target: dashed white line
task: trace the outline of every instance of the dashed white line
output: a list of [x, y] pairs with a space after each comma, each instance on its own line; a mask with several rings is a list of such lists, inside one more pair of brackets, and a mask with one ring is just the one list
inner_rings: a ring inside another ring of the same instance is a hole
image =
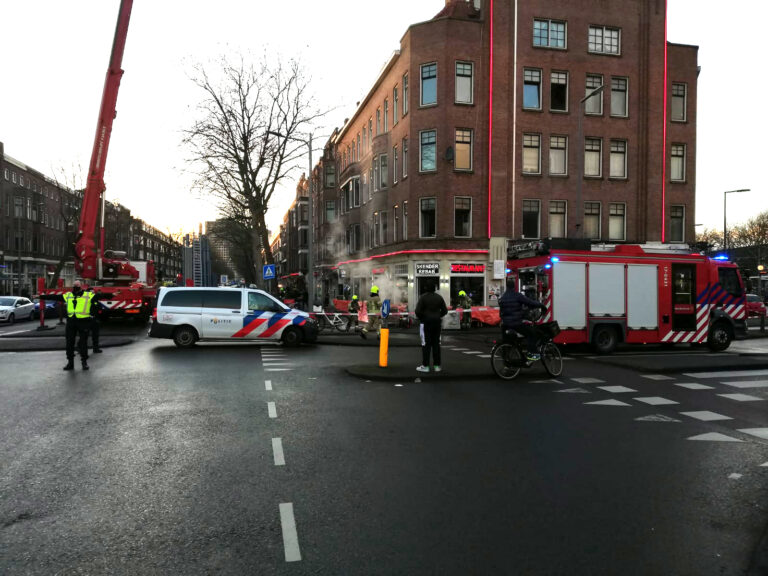
[[709, 411], [694, 411], [692, 412], [680, 412], [680, 414], [699, 420], [704, 421], [733, 420], [731, 417], [726, 416]]
[[275, 402], [268, 402], [268, 414], [270, 418], [276, 418], [277, 416]]
[[651, 405], [670, 405], [679, 404], [678, 402], [661, 397], [635, 397], [634, 400], [642, 402]]
[[477, 355], [482, 354], [482, 352], [469, 350], [470, 351], [465, 351], [462, 353], [469, 355]]
[[268, 391], [272, 391], [272, 384], [271, 380], [265, 380], [265, 389]]
[[285, 466], [285, 460], [284, 455], [281, 438], [273, 438], [272, 443], [274, 458], [274, 464], [277, 466]]
[[693, 390], [697, 390], [714, 389], [714, 387], [697, 383], [677, 383], [674, 385]]
[[30, 331], [32, 330], [17, 330], [19, 331], [5, 332], [1, 334], [0, 335], [4, 336], [8, 336], [16, 334], [25, 333]]
[[481, 354], [477, 356], [480, 358], [491, 358], [491, 355], [489, 354]]
[[686, 376], [693, 378], [719, 378], [723, 377], [727, 378], [732, 377], [764, 376], [768, 376], [768, 370], [745, 370], [743, 371], [732, 371], [710, 372], [685, 373]]
[[764, 399], [762, 398], [750, 395], [737, 393], [731, 394], [716, 394], [719, 396], [730, 399], [736, 401], [743, 402], [764, 401]]
[[594, 378], [587, 377], [584, 377], [580, 378], [571, 378], [572, 381], [582, 384], [591, 384], [604, 383], [604, 380], [602, 380]]
[[764, 388], [768, 387], [768, 380], [758, 380], [754, 381], [725, 381], [721, 382], [722, 384], [737, 388]]
[[670, 380], [674, 380], [674, 378], [666, 375], [658, 374], [649, 374], [647, 375], [641, 375], [642, 378], [658, 381]]
[[608, 392], [615, 393], [621, 393], [636, 392], [638, 391], [624, 386], [599, 386], [597, 387]]
[[293, 370], [290, 368], [267, 368], [265, 370], [268, 372], [289, 371]]
[[300, 561], [301, 557], [295, 520], [292, 503], [281, 503], [279, 506], [284, 547], [285, 561], [290, 562]]
[[587, 402], [584, 404], [590, 405], [613, 406], [630, 406], [632, 405], [618, 400], [603, 400], [601, 401]]

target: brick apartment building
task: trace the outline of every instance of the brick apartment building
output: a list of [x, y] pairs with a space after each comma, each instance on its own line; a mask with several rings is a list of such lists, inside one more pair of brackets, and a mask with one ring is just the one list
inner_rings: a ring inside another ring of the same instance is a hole
[[362, 295], [375, 282], [389, 298], [414, 301], [428, 283], [436, 284], [445, 299], [453, 299], [461, 288], [469, 291], [477, 304], [492, 304], [502, 285], [507, 241], [553, 237], [586, 238], [596, 242], [687, 243], [694, 238], [697, 47], [667, 43], [665, 4], [662, 0], [557, 0], [537, 1], [448, 0], [434, 19], [411, 25], [377, 80], [344, 125], [333, 133], [313, 174], [315, 270], [318, 293], [336, 295], [348, 290]]

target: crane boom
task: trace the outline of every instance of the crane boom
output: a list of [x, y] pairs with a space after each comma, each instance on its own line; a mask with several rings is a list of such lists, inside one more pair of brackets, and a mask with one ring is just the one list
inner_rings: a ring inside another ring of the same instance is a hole
[[116, 113], [116, 105], [119, 87], [123, 72], [121, 68], [133, 0], [121, 0], [109, 65], [106, 76], [97, 126], [95, 135], [86, 187], [83, 198], [75, 249], [75, 270], [85, 279], [101, 279], [109, 268], [108, 277], [135, 280], [139, 274], [130, 263], [119, 260], [103, 260], [103, 238], [101, 239], [99, 256], [95, 252], [95, 232], [101, 199], [105, 189], [104, 180], [105, 167], [113, 123]]

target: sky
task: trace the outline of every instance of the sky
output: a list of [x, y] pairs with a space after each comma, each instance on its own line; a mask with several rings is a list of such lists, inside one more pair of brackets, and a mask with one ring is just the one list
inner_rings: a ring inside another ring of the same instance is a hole
[[[126, 205], [135, 215], [165, 232], [195, 231], [199, 222], [216, 218], [215, 207], [191, 191], [192, 179], [181, 142], [183, 130], [191, 125], [192, 111], [204, 94], [188, 79], [195, 64], [209, 65], [225, 54], [273, 54], [300, 59], [311, 78], [318, 105], [330, 110], [324, 126], [315, 127], [316, 148], [320, 148], [335, 125], [340, 127], [368, 91], [410, 24], [431, 18], [444, 6], [444, 0], [390, 0], [385, 5], [368, 0], [349, 0], [269, 2], [262, 0], [134, 0], [123, 64], [124, 69], [105, 174], [108, 199]], [[67, 180], [87, 171], [120, 0], [0, 0], [3, 25], [0, 37], [0, 141], [4, 142], [6, 154], [45, 174]], [[699, 66], [696, 223], [708, 228], [723, 229], [723, 191], [749, 187], [752, 192], [728, 195], [728, 227], [734, 226], [768, 208], [768, 196], [760, 170], [764, 136], [758, 126], [767, 126], [758, 101], [760, 72], [753, 62], [765, 53], [760, 31], [750, 29], [749, 22], [766, 22], [768, 3], [763, 0], [733, 0], [726, 4], [709, 0], [668, 0], [668, 37], [671, 42], [699, 45]], [[295, 195], [295, 186], [287, 186], [271, 201], [267, 224], [276, 228]]]

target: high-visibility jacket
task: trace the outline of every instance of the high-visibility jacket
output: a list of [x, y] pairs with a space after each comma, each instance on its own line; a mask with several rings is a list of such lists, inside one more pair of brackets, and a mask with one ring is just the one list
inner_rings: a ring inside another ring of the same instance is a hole
[[75, 296], [72, 292], [68, 292], [63, 295], [63, 298], [67, 306], [67, 316], [80, 319], [81, 318], [90, 318], [91, 314], [91, 303], [94, 293], [90, 291], [85, 291], [78, 296]]

